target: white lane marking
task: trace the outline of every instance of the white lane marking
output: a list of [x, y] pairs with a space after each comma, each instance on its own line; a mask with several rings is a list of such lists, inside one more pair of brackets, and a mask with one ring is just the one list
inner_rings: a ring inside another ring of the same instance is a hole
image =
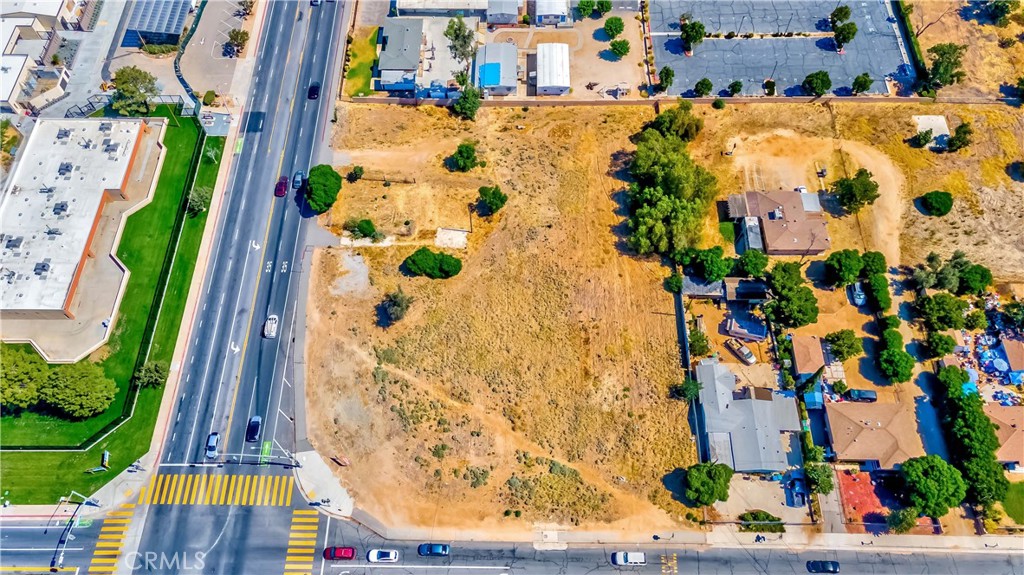
[[[210, 383], [208, 377], [212, 354], [207, 354], [202, 379], [203, 385], [200, 386], [200, 392], [197, 405], [201, 405], [206, 389]], [[223, 312], [223, 305], [225, 294], [222, 293], [218, 306], [218, 310], [215, 322], [215, 327], [213, 335], [210, 341], [216, 341], [218, 331], [219, 331], [221, 316]], [[195, 433], [198, 422], [198, 414], [195, 414], [189, 436], [188, 442], [186, 448], [190, 449], [193, 443]], [[188, 453], [186, 450], [182, 463], [187, 463], [188, 459]], [[228, 274], [230, 273], [231, 263], [229, 262]]]
[[[324, 540], [323, 547], [326, 548], [329, 536], [331, 516], [328, 515], [327, 518], [325, 531], [324, 536]], [[326, 562], [321, 556], [320, 560], [321, 564], [320, 569], [320, 575], [323, 575]]]
[[[8, 548], [4, 547], [4, 552], [34, 552], [45, 551], [50, 552], [54, 551], [53, 547], [45, 548]], [[80, 551], [84, 550], [84, 547], [66, 547], [62, 549], [65, 551]], [[5, 530], [11, 528], [5, 526]]]
[[[253, 407], [256, 393], [258, 378], [258, 376], [253, 378], [252, 392], [250, 397], [249, 404], [246, 411], [247, 415], [246, 422], [252, 417], [253, 413]], [[244, 451], [244, 440], [242, 453], [239, 459], [240, 463], [244, 461], [245, 454]], [[245, 439], [243, 436], [243, 440]]]

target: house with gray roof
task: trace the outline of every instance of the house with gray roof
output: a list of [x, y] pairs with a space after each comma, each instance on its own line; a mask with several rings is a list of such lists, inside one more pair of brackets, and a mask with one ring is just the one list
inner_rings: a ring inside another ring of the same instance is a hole
[[377, 81], [379, 90], [390, 91], [414, 91], [418, 85], [418, 77], [424, 40], [424, 20], [416, 18], [389, 18], [382, 27], [379, 38], [379, 48], [377, 68]]
[[779, 472], [800, 464], [799, 432], [800, 428], [795, 397], [764, 387], [746, 386], [738, 387], [736, 375], [725, 364], [721, 364], [716, 358], [706, 358], [696, 365], [696, 378], [702, 385], [699, 397], [709, 460], [726, 464], [737, 472], [756, 473]]
[[516, 45], [509, 43], [491, 43], [483, 45], [477, 52], [474, 70], [474, 81], [485, 96], [502, 96], [516, 93], [517, 88], [518, 70], [518, 51]]
[[488, 0], [486, 15], [486, 21], [489, 26], [505, 26], [518, 24], [520, 16], [519, 16], [522, 0]]

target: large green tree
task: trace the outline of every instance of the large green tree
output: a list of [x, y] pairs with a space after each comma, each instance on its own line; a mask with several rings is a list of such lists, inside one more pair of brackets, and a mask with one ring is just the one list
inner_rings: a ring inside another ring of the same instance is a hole
[[765, 313], [775, 322], [784, 327], [794, 328], [816, 323], [819, 311], [817, 301], [811, 289], [804, 285], [804, 280], [798, 264], [791, 262], [779, 262], [773, 268], [768, 277], [768, 281], [773, 298], [764, 305]]
[[425, 247], [421, 247], [405, 259], [404, 263], [409, 272], [414, 275], [427, 277], [433, 279], [444, 279], [456, 276], [462, 270], [462, 262], [458, 258], [442, 252], [434, 252]]
[[851, 89], [854, 95], [857, 95], [867, 91], [871, 88], [873, 81], [869, 73], [865, 72], [855, 77], [852, 83]]
[[727, 501], [729, 494], [729, 485], [734, 472], [729, 466], [721, 463], [707, 462], [693, 465], [686, 470], [686, 497], [702, 506], [711, 505], [718, 501]]
[[2, 370], [0, 374], [0, 405], [6, 413], [16, 412], [36, 405], [40, 399], [39, 392], [39, 386], [48, 376], [49, 368], [39, 355], [34, 352], [26, 350], [13, 346], [3, 346], [0, 350], [0, 366]]
[[736, 269], [739, 273], [756, 278], [764, 277], [769, 262], [768, 257], [763, 251], [756, 249], [747, 249], [737, 260], [736, 265]]
[[468, 140], [459, 144], [454, 154], [447, 159], [446, 163], [451, 171], [467, 172], [481, 164], [480, 163], [476, 151], [476, 143], [472, 141]]
[[689, 21], [681, 25], [681, 38], [685, 50], [690, 51], [698, 45], [703, 42], [706, 34], [705, 26], [700, 21]]
[[833, 29], [844, 22], [849, 21], [852, 15], [851, 9], [846, 5], [837, 5], [835, 9], [831, 13], [829, 17], [830, 24]]
[[917, 507], [921, 513], [934, 518], [943, 517], [951, 507], [958, 506], [966, 497], [966, 486], [959, 471], [937, 455], [929, 455], [912, 458], [903, 463], [900, 470], [906, 486], [906, 494], [913, 506]]
[[494, 186], [486, 186], [480, 187], [478, 191], [480, 204], [485, 209], [481, 210], [485, 215], [492, 215], [498, 212], [507, 202], [508, 196], [502, 192], [500, 187], [496, 185]]
[[809, 486], [812, 491], [825, 495], [831, 493], [834, 489], [834, 475], [831, 468], [827, 464], [821, 463], [807, 463], [804, 468], [808, 481]]
[[603, 29], [610, 39], [615, 39], [624, 31], [625, 27], [623, 20], [618, 15], [607, 19], [604, 24]]
[[926, 328], [931, 331], [944, 331], [950, 329], [962, 329], [964, 325], [964, 313], [968, 308], [968, 303], [948, 293], [937, 293], [930, 296], [922, 296], [916, 301], [916, 306]]
[[101, 367], [97, 364], [87, 361], [81, 361], [74, 364], [61, 365], [52, 369], [47, 377], [39, 386], [39, 397], [50, 407], [73, 419], [84, 419], [101, 413], [109, 407], [117, 393], [117, 388], [114, 381], [106, 377]]
[[846, 22], [834, 28], [834, 40], [837, 46], [841, 49], [852, 41], [855, 37], [858, 31], [857, 25], [853, 22]]
[[306, 200], [312, 210], [318, 214], [328, 211], [335, 203], [342, 186], [342, 176], [329, 165], [324, 164], [311, 167], [306, 188]]
[[884, 274], [888, 268], [884, 254], [876, 251], [869, 251], [862, 254], [862, 261], [864, 265], [861, 272], [862, 277], [866, 278], [876, 274]]
[[658, 73], [658, 81], [657, 90], [660, 92], [664, 92], [671, 88], [674, 82], [675, 74], [674, 69], [670, 66], [666, 65], [661, 68]]
[[452, 105], [452, 111], [455, 115], [468, 120], [474, 120], [482, 102], [480, 90], [471, 85], [464, 88], [459, 96]]
[[724, 256], [724, 249], [720, 246], [712, 246], [714, 247], [696, 252], [693, 260], [697, 273], [709, 282], [719, 281], [725, 278], [732, 270], [734, 266], [734, 259]]
[[968, 48], [966, 45], [960, 45], [953, 43], [942, 43], [931, 47], [927, 51], [932, 62], [929, 72], [929, 81], [932, 88], [936, 89], [958, 83], [964, 79], [966, 75], [962, 68], [962, 58]]
[[706, 78], [701, 78], [695, 85], [694, 92], [697, 97], [704, 97], [709, 95], [713, 90], [713, 85], [710, 79]]
[[679, 100], [679, 105], [667, 109], [658, 114], [647, 126], [666, 137], [673, 136], [685, 142], [694, 140], [699, 134], [703, 128], [703, 119], [694, 115], [692, 111], [692, 103], [685, 100]]
[[591, 16], [594, 11], [595, 7], [595, 0], [580, 0], [577, 7], [578, 10], [582, 19], [585, 19]]
[[833, 183], [833, 190], [840, 205], [849, 213], [857, 213], [865, 206], [873, 203], [879, 196], [879, 184], [873, 180], [873, 174], [865, 168], [860, 168], [853, 177], [846, 177], [838, 179]]
[[829, 343], [832, 355], [841, 362], [863, 353], [863, 345], [861, 340], [852, 329], [843, 329], [827, 334], [824, 339]]
[[146, 363], [136, 371], [133, 377], [133, 383], [140, 387], [160, 387], [167, 381], [168, 375], [168, 370], [167, 365], [161, 362], [153, 362], [151, 361]]
[[465, 22], [460, 14], [454, 18], [449, 20], [444, 36], [449, 40], [449, 48], [453, 57], [462, 62], [467, 63], [471, 61], [476, 52], [476, 46], [475, 33]]
[[827, 71], [821, 70], [810, 73], [802, 83], [802, 88], [808, 93], [819, 97], [829, 92], [832, 86], [832, 81]]
[[127, 66], [116, 70], [114, 80], [116, 88], [111, 100], [111, 107], [122, 116], [144, 116], [150, 112], [149, 99], [158, 94], [155, 76], [135, 66]]
[[852, 284], [859, 279], [864, 263], [858, 251], [854, 249], [847, 249], [832, 252], [825, 261], [825, 268], [828, 280], [834, 285], [839, 286], [844, 286]]
[[910, 381], [915, 362], [913, 357], [903, 349], [883, 349], [878, 356], [878, 365], [881, 373], [892, 382], [897, 383]]

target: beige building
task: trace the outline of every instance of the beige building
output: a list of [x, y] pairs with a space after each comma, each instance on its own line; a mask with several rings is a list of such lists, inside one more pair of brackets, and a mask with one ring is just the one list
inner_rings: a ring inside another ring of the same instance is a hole
[[925, 455], [923, 443], [919, 432], [914, 403], [880, 403], [830, 402], [825, 404], [827, 434], [838, 461], [863, 464], [868, 467], [885, 470], [893, 470], [908, 459]]

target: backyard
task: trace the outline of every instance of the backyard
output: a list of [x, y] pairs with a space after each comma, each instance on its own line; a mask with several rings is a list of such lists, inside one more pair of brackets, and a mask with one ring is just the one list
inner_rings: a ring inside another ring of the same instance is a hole
[[[176, 221], [195, 163], [199, 162], [195, 185], [214, 187], [224, 138], [207, 138], [205, 148], [214, 151], [209, 157], [196, 148], [202, 137], [197, 123], [192, 118], [173, 118], [165, 107], [153, 115], [172, 118], [164, 139], [167, 154], [152, 203], [129, 217], [117, 254], [132, 273], [120, 309], [122, 313], [110, 341], [87, 361], [99, 361], [106, 375], [118, 384], [118, 396], [103, 414], [79, 422], [31, 412], [0, 418], [4, 445], [76, 447], [117, 421], [131, 397], [131, 379], [137, 364], [149, 353], [149, 360], [169, 365], [207, 213], [183, 220], [179, 236], [175, 237]], [[2, 489], [11, 491], [10, 500], [19, 504], [52, 502], [72, 489], [89, 494], [147, 452], [163, 389], [140, 389], [131, 419], [87, 451], [0, 452], [0, 474], [3, 478]], [[111, 470], [87, 476], [84, 471], [98, 466], [103, 450], [111, 451]], [[174, 265], [167, 274], [173, 252], [172, 241], [178, 241]]]
[[369, 95], [373, 92], [372, 81], [373, 68], [377, 57], [376, 47], [379, 27], [372, 27], [355, 30], [348, 48], [349, 59], [348, 64], [348, 71], [345, 76], [345, 83], [344, 94], [348, 96]]
[[[350, 185], [324, 221], [336, 230], [350, 218], [370, 218], [388, 238], [376, 246], [325, 250], [315, 256], [309, 321], [307, 396], [314, 444], [321, 452], [343, 454], [353, 462], [340, 475], [365, 509], [394, 524], [428, 526], [437, 523], [491, 530], [529, 531], [533, 521], [646, 529], [682, 524], [686, 509], [662, 483], [675, 470], [695, 461], [683, 403], [668, 398], [668, 386], [682, 380], [673, 301], [661, 286], [666, 271], [659, 261], [634, 257], [624, 250], [620, 158], [631, 146], [627, 137], [653, 116], [649, 107], [482, 110], [478, 123], [458, 122], [443, 110], [348, 105], [342, 108], [335, 145], [350, 163], [365, 167], [366, 177]], [[451, 234], [465, 234], [468, 248], [452, 252], [465, 261], [461, 275], [445, 281], [409, 278], [400, 271], [401, 260], [421, 245], [432, 246]], [[464, 174], [445, 171], [442, 160], [465, 138], [475, 138], [486, 166]], [[385, 294], [399, 287], [415, 299], [407, 316], [392, 327], [382, 327], [376, 308]], [[497, 216], [485, 218], [467, 212], [480, 186], [499, 184], [510, 200]]]

